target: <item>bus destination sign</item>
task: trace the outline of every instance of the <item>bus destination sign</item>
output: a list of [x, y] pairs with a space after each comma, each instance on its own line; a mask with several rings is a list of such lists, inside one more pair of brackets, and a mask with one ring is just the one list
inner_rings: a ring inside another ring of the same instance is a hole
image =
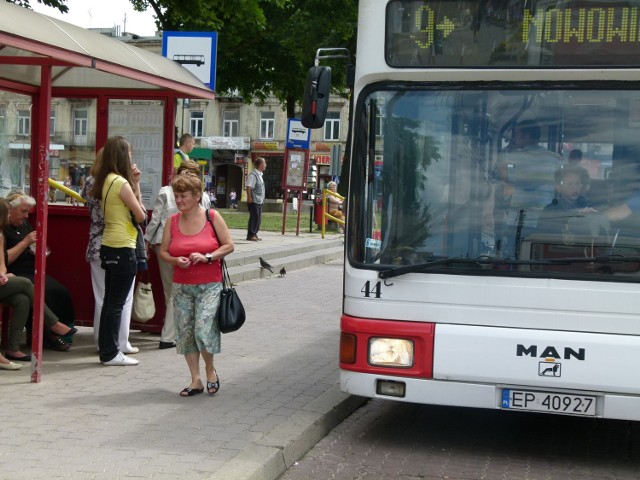
[[387, 62], [392, 67], [542, 67], [607, 65], [612, 66], [640, 66], [640, 6], [629, 6], [637, 2], [596, 0], [566, 1], [477, 1], [422, 1], [397, 0], [389, 3], [387, 8], [385, 53]]

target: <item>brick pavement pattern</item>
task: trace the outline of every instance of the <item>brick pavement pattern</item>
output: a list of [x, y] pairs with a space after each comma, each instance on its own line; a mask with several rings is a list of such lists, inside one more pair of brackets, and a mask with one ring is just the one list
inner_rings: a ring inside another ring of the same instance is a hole
[[[340, 405], [349, 403], [349, 397], [339, 392], [337, 363], [342, 280], [342, 263], [338, 262], [289, 272], [285, 277], [274, 276], [241, 283], [237, 288], [247, 311], [247, 322], [240, 331], [222, 337], [222, 351], [214, 360], [221, 382], [220, 392], [212, 397], [205, 394], [183, 399], [177, 393], [190, 382], [184, 357], [176, 355], [175, 350], [158, 350], [158, 335], [132, 331], [131, 344], [140, 347], [140, 365], [132, 367], [104, 367], [99, 364], [90, 328], [80, 328], [70, 352], [45, 351], [41, 384], [29, 384], [29, 367], [16, 372], [0, 371], [3, 407], [0, 411], [0, 479], [64, 478], [69, 479], [276, 479], [284, 470], [283, 462], [293, 462], [327, 432], [318, 428]], [[296, 451], [296, 444], [307, 445], [303, 451]], [[339, 419], [328, 422], [333, 426]]]

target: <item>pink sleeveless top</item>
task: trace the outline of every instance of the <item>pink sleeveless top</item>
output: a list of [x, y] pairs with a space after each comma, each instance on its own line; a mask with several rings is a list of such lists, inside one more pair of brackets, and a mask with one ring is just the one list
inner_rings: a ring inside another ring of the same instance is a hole
[[[179, 219], [180, 213], [174, 215], [170, 217], [171, 225], [171, 240], [169, 246], [169, 252], [172, 256], [177, 257], [181, 256], [188, 257], [192, 253], [197, 252], [202, 254], [211, 253], [218, 249], [220, 245], [212, 225], [206, 220], [202, 230], [198, 233], [194, 235], [186, 235], [181, 232], [179, 226]], [[216, 282], [222, 282], [222, 273], [220, 260], [214, 260], [211, 264], [205, 263], [192, 264], [186, 268], [174, 267], [173, 283], [195, 285]], [[214, 220], [215, 210], [210, 210], [210, 216], [212, 223]]]

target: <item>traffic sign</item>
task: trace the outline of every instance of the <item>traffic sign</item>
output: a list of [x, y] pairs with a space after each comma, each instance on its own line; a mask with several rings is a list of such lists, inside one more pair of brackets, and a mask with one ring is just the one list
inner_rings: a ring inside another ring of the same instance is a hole
[[288, 119], [288, 124], [286, 144], [286, 148], [292, 148], [309, 149], [310, 143], [310, 129], [303, 126], [300, 119]]

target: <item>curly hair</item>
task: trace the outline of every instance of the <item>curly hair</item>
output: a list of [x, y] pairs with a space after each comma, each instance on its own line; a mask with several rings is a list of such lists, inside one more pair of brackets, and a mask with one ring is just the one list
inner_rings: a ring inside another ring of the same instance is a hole
[[191, 192], [194, 197], [201, 198], [203, 190], [202, 182], [197, 174], [187, 169], [186, 169], [174, 177], [172, 184], [173, 193], [180, 193]]
[[17, 207], [23, 203], [27, 203], [30, 208], [34, 207], [36, 204], [36, 200], [32, 197], [28, 195], [21, 190], [12, 190], [5, 199], [9, 204], [11, 208]]

